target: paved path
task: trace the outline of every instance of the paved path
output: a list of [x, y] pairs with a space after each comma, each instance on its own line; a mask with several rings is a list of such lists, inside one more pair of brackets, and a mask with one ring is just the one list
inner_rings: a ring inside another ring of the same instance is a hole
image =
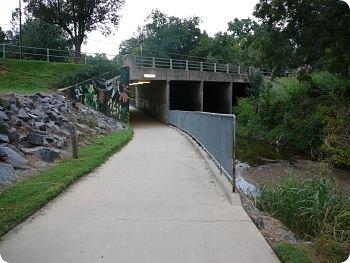
[[135, 113], [135, 137], [121, 152], [115, 155], [96, 171], [85, 177], [25, 222], [5, 236], [0, 244], [0, 253], [7, 262], [41, 263], [118, 262], [202, 262], [245, 262], [278, 262], [273, 252], [240, 206], [231, 206], [214, 181], [205, 163], [184, 136], [173, 129], [144, 117], [139, 113]]

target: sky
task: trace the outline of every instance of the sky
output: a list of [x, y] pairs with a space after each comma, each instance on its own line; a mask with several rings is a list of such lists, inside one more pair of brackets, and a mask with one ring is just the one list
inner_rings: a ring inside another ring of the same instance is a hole
[[[105, 53], [113, 56], [118, 53], [119, 44], [123, 41], [131, 37], [137, 31], [137, 27], [144, 24], [144, 21], [150, 13], [152, 9], [158, 9], [168, 15], [177, 16], [182, 18], [192, 16], [196, 16], [200, 17], [202, 21], [199, 28], [206, 30], [209, 35], [213, 35], [217, 32], [227, 30], [227, 23], [235, 18], [253, 18], [252, 14], [255, 6], [258, 0], [217, 0], [213, 1], [193, 0], [125, 0], [125, 4], [119, 13], [122, 17], [119, 24], [119, 28], [113, 30], [113, 35], [106, 37], [97, 31], [89, 33], [86, 44], [83, 47], [83, 52], [92, 53]], [[11, 12], [18, 6], [18, 0], [0, 0], [0, 26], [4, 29], [10, 29]], [[349, 4], [350, 0], [345, 1]]]

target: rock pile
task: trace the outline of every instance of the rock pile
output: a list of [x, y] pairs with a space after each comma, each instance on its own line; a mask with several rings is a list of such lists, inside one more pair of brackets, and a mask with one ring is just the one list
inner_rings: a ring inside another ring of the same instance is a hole
[[[48, 163], [52, 162], [61, 155], [67, 154], [67, 150], [70, 136], [70, 129], [74, 124], [77, 129], [77, 135], [81, 138], [88, 137], [92, 135], [104, 134], [114, 130], [123, 128], [122, 124], [84, 105], [67, 100], [63, 95], [57, 94], [52, 94], [38, 93], [34, 95], [21, 95], [14, 93], [0, 95], [0, 187], [9, 184], [16, 179], [22, 172], [44, 166]], [[81, 139], [81, 143], [87, 143], [86, 140]]]

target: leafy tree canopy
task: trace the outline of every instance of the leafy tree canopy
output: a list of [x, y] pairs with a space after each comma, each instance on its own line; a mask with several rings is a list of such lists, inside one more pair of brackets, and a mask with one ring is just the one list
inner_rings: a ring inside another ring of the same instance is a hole
[[106, 35], [110, 34], [112, 27], [118, 26], [120, 17], [118, 12], [124, 3], [124, 0], [42, 0], [24, 0], [28, 3], [27, 8], [28, 12], [35, 17], [44, 21], [47, 23], [56, 25], [60, 27], [68, 33], [75, 47], [76, 55], [80, 57], [81, 45], [86, 37], [87, 32], [99, 29]]
[[254, 15], [261, 20], [268, 30], [270, 42], [278, 43], [285, 46], [288, 50], [291, 49], [289, 56], [293, 56], [294, 60], [291, 66], [297, 66], [301, 64], [309, 64], [320, 67], [322, 65], [335, 70], [345, 70], [350, 63], [350, 55], [349, 51], [350, 41], [350, 13], [349, 8], [345, 2], [338, 0], [305, 0], [301, 1], [279, 0], [260, 0], [260, 2], [256, 5]]
[[[186, 55], [197, 45], [199, 37], [201, 36], [201, 32], [198, 26], [201, 20], [197, 17], [192, 17], [183, 19], [172, 16], [168, 16], [157, 10], [153, 10], [146, 21], [146, 24], [141, 28], [139, 28], [138, 33], [144, 37], [144, 54], [152, 54], [156, 53], [166, 55], [166, 53], [181, 54]], [[126, 41], [124, 41], [120, 47], [120, 52], [131, 51], [137, 46], [137, 38], [133, 38]]]

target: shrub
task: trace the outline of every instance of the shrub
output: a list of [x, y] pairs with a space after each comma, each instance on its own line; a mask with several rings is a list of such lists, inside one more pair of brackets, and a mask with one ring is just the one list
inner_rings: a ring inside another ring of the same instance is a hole
[[326, 72], [318, 72], [310, 75], [311, 81], [298, 82], [296, 78], [283, 78], [263, 88], [257, 89], [260, 94], [245, 98], [240, 99], [237, 106], [232, 109], [237, 118], [237, 133], [239, 136], [250, 137], [272, 143], [279, 142], [280, 145], [286, 145], [290, 148], [313, 154], [313, 156], [325, 158], [338, 167], [350, 167], [349, 161], [349, 151], [347, 150], [350, 146], [350, 125], [349, 121], [350, 115], [350, 81], [343, 80], [336, 76]]
[[350, 198], [346, 197], [340, 193], [333, 180], [329, 177], [316, 175], [308, 179], [303, 179], [293, 176], [287, 178], [276, 184], [262, 186], [259, 190], [260, 195], [255, 198], [256, 204], [259, 208], [270, 213], [273, 216], [277, 218], [303, 238], [312, 239], [316, 239], [318, 251], [324, 254], [330, 254], [326, 251], [332, 251], [340, 258], [345, 259], [350, 248]]
[[309, 257], [307, 253], [297, 246], [292, 244], [278, 243], [274, 248], [275, 251], [282, 263], [312, 263], [312, 261]]

